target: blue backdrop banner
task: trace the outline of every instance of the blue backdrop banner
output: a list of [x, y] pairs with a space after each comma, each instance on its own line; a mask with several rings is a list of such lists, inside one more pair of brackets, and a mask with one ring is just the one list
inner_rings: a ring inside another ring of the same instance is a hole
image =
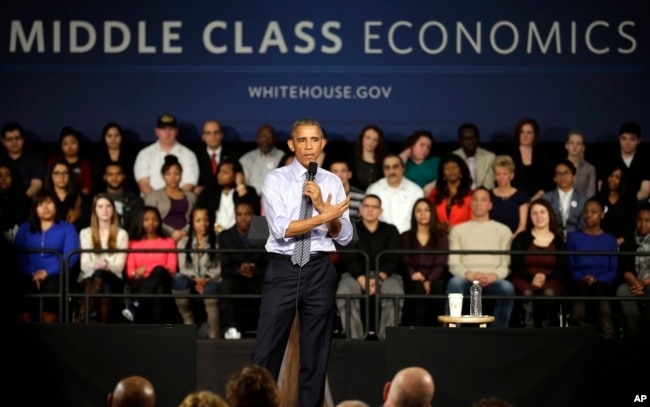
[[362, 0], [304, 1], [141, 0], [49, 1], [22, 0], [2, 3], [0, 17], [1, 122], [16, 120], [41, 141], [56, 141], [60, 127], [72, 125], [92, 140], [99, 140], [99, 131], [106, 122], [116, 121], [143, 141], [151, 141], [157, 116], [166, 112], [175, 114], [183, 127], [184, 137], [197, 138], [203, 120], [221, 120], [230, 140], [252, 141], [258, 127], [266, 122], [286, 133], [295, 119], [307, 116], [320, 120], [331, 139], [353, 141], [362, 127], [373, 122], [384, 129], [389, 140], [400, 140], [416, 128], [430, 129], [439, 141], [455, 141], [457, 127], [467, 120], [478, 124], [485, 142], [510, 138], [517, 119], [533, 116], [541, 125], [543, 140], [562, 141], [570, 129], [582, 129], [589, 141], [611, 140], [622, 122], [633, 120], [650, 129], [650, 2], [643, 0], [548, 1], [544, 2], [500, 1]]

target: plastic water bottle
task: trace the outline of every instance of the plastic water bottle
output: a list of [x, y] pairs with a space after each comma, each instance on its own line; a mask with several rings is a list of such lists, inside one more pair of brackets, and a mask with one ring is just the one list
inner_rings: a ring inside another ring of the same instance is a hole
[[475, 280], [470, 288], [470, 316], [482, 316], [482, 288], [479, 284], [479, 282]]

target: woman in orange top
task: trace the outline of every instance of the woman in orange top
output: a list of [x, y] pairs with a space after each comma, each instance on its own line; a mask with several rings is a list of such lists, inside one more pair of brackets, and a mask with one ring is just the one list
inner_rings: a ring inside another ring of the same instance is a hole
[[461, 157], [454, 154], [448, 154], [440, 163], [438, 170], [438, 180], [435, 187], [428, 198], [435, 206], [437, 215], [441, 228], [448, 233], [452, 227], [471, 219], [471, 211], [470, 206], [472, 181], [469, 169], [464, 161]]

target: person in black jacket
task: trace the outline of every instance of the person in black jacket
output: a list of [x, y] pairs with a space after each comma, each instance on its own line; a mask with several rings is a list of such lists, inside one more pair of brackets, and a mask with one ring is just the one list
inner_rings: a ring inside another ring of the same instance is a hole
[[[220, 254], [222, 280], [220, 286], [221, 294], [261, 294], [262, 290], [263, 276], [267, 261], [265, 252], [222, 252]], [[236, 224], [232, 227], [223, 231], [219, 235], [219, 246], [221, 250], [252, 249], [263, 249], [263, 247], [252, 243], [248, 237], [254, 213], [253, 206], [248, 202], [244, 201], [236, 204], [235, 208]], [[241, 335], [242, 324], [235, 320], [235, 303], [238, 309], [259, 311], [259, 299], [247, 299], [219, 298], [220, 322], [225, 339], [239, 339]], [[254, 320], [257, 321], [258, 315], [254, 315]]]
[[236, 160], [237, 158], [235, 154], [224, 146], [222, 142], [224, 137], [224, 134], [220, 123], [215, 120], [208, 120], [203, 124], [202, 133], [202, 139], [204, 143], [201, 147], [195, 151], [199, 167], [199, 179], [198, 184], [193, 191], [196, 195], [200, 195], [207, 186], [211, 184], [216, 184], [216, 177], [219, 166], [224, 160]]
[[[400, 257], [398, 253], [382, 255], [379, 259], [379, 266], [376, 267], [378, 254], [386, 250], [401, 250], [401, 239], [397, 228], [393, 225], [379, 220], [382, 211], [380, 198], [372, 193], [364, 197], [361, 204], [360, 211], [361, 219], [357, 224], [358, 242], [351, 244], [346, 248], [360, 250], [367, 254], [370, 262], [369, 267], [370, 274], [366, 274], [365, 260], [362, 255], [349, 253], [343, 256], [346, 272], [342, 275], [337, 288], [337, 297], [348, 294], [365, 294], [372, 296], [379, 292], [386, 294], [404, 294], [404, 285], [398, 269], [400, 262]], [[347, 334], [354, 339], [363, 338], [363, 328], [360, 312], [360, 299], [351, 299], [349, 322], [345, 298], [337, 298], [337, 305], [343, 326]], [[379, 326], [377, 330], [378, 337], [384, 339], [386, 326], [399, 326], [403, 298], [400, 302], [400, 312], [396, 314], [394, 299], [381, 299], [381, 305]]]

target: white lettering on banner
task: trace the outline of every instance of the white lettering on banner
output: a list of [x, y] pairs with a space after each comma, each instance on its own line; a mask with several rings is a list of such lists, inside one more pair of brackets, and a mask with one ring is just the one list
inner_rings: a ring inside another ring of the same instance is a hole
[[173, 32], [172, 29], [177, 28], [182, 28], [182, 21], [164, 21], [163, 24], [163, 43], [162, 48], [164, 54], [178, 54], [182, 53], [182, 46], [172, 46], [171, 42], [176, 41], [180, 39], [180, 34], [177, 32]]
[[[85, 21], [76, 21], [74, 20], [70, 22], [70, 29], [69, 48], [71, 53], [85, 53], [91, 50], [95, 45], [97, 37], [97, 34], [94, 27], [89, 23]], [[88, 38], [86, 43], [82, 45], [79, 44], [78, 33], [79, 28], [85, 31]]]
[[[104, 34], [104, 52], [109, 53], [119, 53], [125, 51], [128, 47], [131, 41], [131, 33], [127, 25], [122, 22], [118, 21], [106, 21], [104, 25], [105, 29]], [[118, 44], [113, 44], [113, 30], [116, 30], [120, 32], [122, 36], [122, 42]]]
[[254, 99], [374, 99], [389, 99], [392, 92], [392, 86], [379, 86], [375, 85], [369, 86], [359, 86], [355, 87], [347, 85], [323, 86], [277, 85], [269, 86], [259, 85], [261, 86], [249, 86], [248, 89], [249, 98]]
[[[638, 49], [638, 41], [635, 35], [636, 22], [630, 20], [616, 21], [599, 20], [580, 22], [573, 21], [565, 23], [554, 21], [542, 24], [533, 20], [518, 24], [504, 19], [487, 25], [480, 21], [469, 23], [458, 21], [448, 25], [434, 19], [418, 25], [406, 20], [398, 20], [391, 23], [380, 21], [363, 21], [362, 38], [352, 38], [361, 42], [365, 56], [385, 54], [406, 55], [417, 53], [439, 55], [446, 52], [483, 54], [490, 52], [501, 55], [509, 55], [517, 52], [529, 54], [577, 54], [579, 49], [594, 55], [615, 54], [634, 54]], [[157, 29], [143, 19], [130, 25], [122, 21], [108, 20], [95, 24], [85, 20], [53, 21], [35, 20], [30, 23], [13, 19], [9, 26], [9, 53], [60, 53], [65, 52], [77, 54], [101, 51], [106, 54], [115, 54], [135, 49], [139, 54], [181, 54], [184, 50], [181, 33], [183, 21], [162, 21]], [[281, 54], [337, 54], [343, 50], [342, 22], [331, 20], [318, 25], [312, 21], [304, 20], [295, 22], [290, 29], [278, 21], [268, 21], [262, 32], [255, 23], [255, 30], [246, 29], [249, 23], [241, 20], [230, 22], [218, 20], [207, 23], [202, 32], [203, 49], [211, 54], [268, 54], [274, 52]], [[67, 50], [61, 40], [68, 37]]]

